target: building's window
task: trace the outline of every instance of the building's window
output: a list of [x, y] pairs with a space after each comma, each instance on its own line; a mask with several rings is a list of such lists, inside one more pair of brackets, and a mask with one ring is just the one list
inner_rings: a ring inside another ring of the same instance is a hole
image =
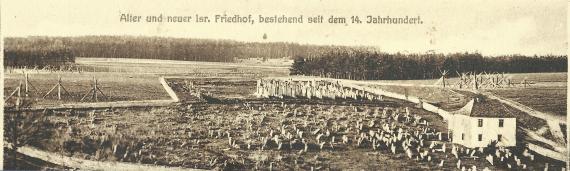
[[504, 125], [504, 119], [499, 119], [499, 127], [503, 127]]
[[483, 136], [481, 135], [483, 134], [479, 134], [478, 137], [478, 141], [482, 141]]
[[464, 140], [465, 136], [465, 134], [463, 132], [461, 135], [461, 139]]
[[478, 119], [478, 127], [482, 127], [483, 125], [483, 119]]
[[498, 134], [497, 139], [498, 142], [502, 141], [502, 135], [500, 134]]

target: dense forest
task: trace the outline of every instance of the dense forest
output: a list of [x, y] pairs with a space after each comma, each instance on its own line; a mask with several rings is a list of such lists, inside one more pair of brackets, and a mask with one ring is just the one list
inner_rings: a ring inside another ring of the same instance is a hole
[[303, 45], [295, 43], [273, 42], [242, 42], [230, 40], [222, 40], [179, 38], [125, 36], [81, 36], [79, 37], [33, 37], [5, 38], [4, 61], [5, 66], [29, 67], [66, 65], [75, 61], [75, 57], [137, 58], [148, 59], [160, 59], [194, 61], [227, 62], [235, 62], [240, 59], [253, 58], [294, 58], [294, 63], [291, 69], [291, 75], [310, 75], [335, 78], [369, 80], [386, 79], [429, 79], [441, 77], [441, 72], [445, 70], [449, 72], [449, 76], [454, 76], [462, 72], [498, 72], [513, 73], [536, 72], [567, 72], [567, 56], [532, 56], [514, 55], [490, 57], [477, 53], [464, 53], [442, 54], [432, 53], [418, 54], [384, 53], [368, 47], [329, 46]]
[[70, 48], [62, 43], [61, 41], [43, 41], [39, 40], [32, 43], [27, 39], [12, 39], [8, 38], [5, 39], [4, 54], [4, 66], [26, 67], [43, 66], [57, 66], [70, 64], [75, 62], [75, 56]]
[[[294, 56], [308, 56], [306, 57], [318, 56], [333, 49], [347, 49], [350, 47], [338, 46], [326, 46], [304, 45], [293, 43], [276, 42], [258, 43], [243, 42], [228, 40], [195, 39], [185, 38], [146, 37], [124, 36], [83, 36], [79, 37], [31, 37], [5, 38], [5, 55], [11, 55], [5, 64], [12, 65], [14, 59], [19, 58], [34, 62], [29, 59], [51, 58], [51, 56], [42, 55], [48, 53], [57, 54], [62, 53], [51, 46], [57, 45], [61, 49], [65, 49], [67, 54], [71, 54], [76, 57], [91, 57], [124, 58], [159, 59], [194, 61], [227, 62], [233, 62], [238, 59], [253, 58], [281, 58], [285, 57], [290, 58]], [[31, 51], [36, 53], [30, 56]], [[41, 50], [32, 50], [35, 48]]]
[[566, 56], [527, 56], [519, 55], [497, 56], [493, 57], [485, 56], [479, 53], [464, 53], [442, 54], [429, 53], [427, 54], [404, 54], [398, 53], [392, 54], [358, 50], [342, 50], [325, 53], [317, 57], [310, 57], [296, 56], [293, 64], [291, 68], [291, 75], [307, 75], [345, 79], [368, 80], [389, 80], [412, 79], [431, 79], [441, 77], [443, 70], [448, 71], [450, 77], [457, 76], [457, 73], [468, 72], [473, 72], [478, 73], [485, 72], [490, 73], [495, 72], [504, 73], [558, 72], [567, 72], [567, 66], [568, 64]]

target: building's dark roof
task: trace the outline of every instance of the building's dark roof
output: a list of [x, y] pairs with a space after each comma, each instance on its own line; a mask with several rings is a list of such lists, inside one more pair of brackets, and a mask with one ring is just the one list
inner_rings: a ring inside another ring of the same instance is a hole
[[453, 114], [458, 114], [465, 115], [473, 117], [478, 117], [501, 118], [515, 118], [513, 109], [497, 100], [492, 99], [488, 99], [477, 101], [473, 99], [467, 103], [464, 107], [456, 111], [450, 112]]

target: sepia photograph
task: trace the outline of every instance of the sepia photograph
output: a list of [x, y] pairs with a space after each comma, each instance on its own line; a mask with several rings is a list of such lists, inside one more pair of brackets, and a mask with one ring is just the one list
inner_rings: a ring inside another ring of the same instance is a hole
[[21, 0], [0, 2], [0, 30], [2, 62], [2, 157], [1, 170], [329, 170], [459, 170], [464, 171], [519, 170], [566, 171], [570, 169], [567, 106], [568, 72], [568, 2], [561, 0], [541, 2], [530, 0], [486, 0], [464, 1], [434, 0], [286, 1], [240, 0], [236, 1], [176, 0], [170, 1], [104, 0], [100, 1], [72, 0], [49, 1]]

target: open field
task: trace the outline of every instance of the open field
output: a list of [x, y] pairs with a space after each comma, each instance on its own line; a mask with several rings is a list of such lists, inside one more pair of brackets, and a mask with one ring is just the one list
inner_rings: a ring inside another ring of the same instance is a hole
[[293, 64], [293, 60], [286, 57], [283, 58], [269, 59], [262, 60], [264, 59], [262, 58], [257, 58], [241, 59], [237, 59], [239, 60], [238, 63], [252, 65], [262, 65], [279, 66], [288, 67], [292, 65]]
[[567, 88], [562, 86], [558, 87], [553, 86], [551, 87], [529, 88], [523, 89], [516, 88], [510, 89], [492, 90], [488, 90], [498, 96], [513, 100], [520, 103], [539, 111], [546, 112], [561, 116], [567, 116]]
[[567, 106], [566, 108], [567, 100], [567, 73], [530, 73], [528, 74], [513, 74], [513, 79], [517, 79], [526, 78], [532, 82], [537, 83], [532, 86], [525, 88], [511, 88], [488, 90], [497, 96], [513, 100], [527, 106], [539, 111], [562, 117], [567, 116]]
[[194, 73], [215, 74], [238, 75], [247, 75], [251, 74], [259, 76], [279, 76], [288, 75], [289, 71], [288, 63], [271, 62], [265, 63], [233, 63], [211, 62], [180, 61], [164, 60], [136, 59], [130, 59], [116, 58], [112, 59], [106, 58], [77, 58], [76, 61], [80, 70], [94, 72], [120, 72], [143, 73], [166, 74], [190, 74]]
[[[157, 75], [128, 74], [122, 73], [79, 73], [60, 72], [56, 73], [29, 73], [29, 81], [34, 88], [29, 87], [31, 97], [36, 100], [33, 105], [36, 106], [52, 106], [67, 103], [74, 103], [79, 102], [82, 97], [89, 91], [92, 86], [94, 76], [98, 81], [98, 86], [109, 98], [105, 99], [99, 94], [100, 101], [121, 101], [144, 100], [158, 100], [170, 98], [159, 81]], [[24, 79], [23, 74], [6, 74], [4, 82], [5, 88], [3, 93], [7, 96], [18, 87], [20, 80], [24, 85]], [[61, 76], [63, 87], [69, 92], [71, 96], [62, 93], [62, 101], [57, 100], [57, 88], [44, 99], [42, 97], [52, 88], [57, 84], [58, 76]], [[92, 102], [94, 101], [86, 98], [86, 102]]]

